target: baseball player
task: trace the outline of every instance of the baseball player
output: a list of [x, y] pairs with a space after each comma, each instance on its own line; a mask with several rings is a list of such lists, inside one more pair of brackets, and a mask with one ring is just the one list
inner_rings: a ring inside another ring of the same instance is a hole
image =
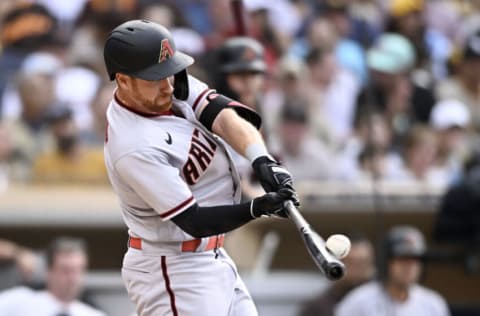
[[[263, 215], [286, 216], [282, 208], [285, 201], [290, 200], [298, 203], [290, 174], [269, 155], [257, 129], [260, 125], [260, 117], [249, 108], [210, 89], [203, 83], [186, 73], [186, 68], [193, 63], [193, 59], [177, 50], [168, 30], [157, 24], [143, 20], [133, 20], [120, 25], [111, 32], [105, 43], [104, 58], [110, 79], [116, 81], [117, 88], [107, 111], [108, 125], [105, 142], [105, 161], [112, 186], [120, 201], [124, 220], [129, 230], [129, 247], [123, 261], [122, 274], [129, 296], [135, 302], [138, 315], [257, 315], [254, 304], [238, 273], [234, 263], [223, 249], [224, 234]], [[225, 147], [226, 143], [249, 159], [262, 185], [268, 193], [245, 203], [239, 204], [240, 195], [238, 174]]]
[[433, 316], [450, 316], [448, 307], [443, 297], [434, 291], [418, 284], [422, 267], [421, 259], [425, 254], [426, 249], [424, 237], [419, 230], [411, 226], [394, 226], [386, 235], [383, 241], [383, 257], [379, 266], [379, 280], [373, 281], [359, 287], [350, 292], [337, 306], [335, 316], [368, 316], [372, 315], [385, 316], [408, 316], [412, 315]]

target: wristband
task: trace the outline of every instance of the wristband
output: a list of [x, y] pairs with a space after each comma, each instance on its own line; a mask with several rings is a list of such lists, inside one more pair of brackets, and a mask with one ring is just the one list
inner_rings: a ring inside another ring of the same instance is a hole
[[267, 156], [273, 160], [275, 160], [273, 158], [268, 152], [264, 144], [260, 143], [254, 143], [249, 145], [248, 145], [245, 151], [245, 155], [248, 160], [253, 163], [257, 158], [263, 156]]

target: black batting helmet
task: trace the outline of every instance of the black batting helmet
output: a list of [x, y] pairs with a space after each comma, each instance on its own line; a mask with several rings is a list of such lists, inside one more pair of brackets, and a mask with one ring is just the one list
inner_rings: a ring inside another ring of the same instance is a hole
[[118, 26], [109, 34], [104, 47], [104, 57], [107, 70], [110, 80], [114, 80], [116, 72], [122, 73], [133, 77], [151, 81], [163, 79], [175, 75], [175, 89], [174, 93], [176, 98], [185, 99], [188, 97], [188, 83], [186, 71], [187, 67], [193, 64], [194, 60], [193, 58], [177, 50], [171, 34], [166, 28], [156, 23], [144, 20], [131, 20]]
[[410, 226], [395, 226], [388, 231], [383, 240], [381, 252], [377, 255], [378, 269], [377, 269], [379, 278], [382, 280], [387, 279], [388, 263], [391, 259], [398, 258], [412, 258], [423, 259], [426, 252], [426, 244], [422, 233], [417, 228]]
[[388, 259], [398, 257], [408, 257], [421, 258], [425, 255], [426, 247], [424, 238], [422, 233], [417, 229], [413, 227], [409, 226], [396, 226], [391, 229], [387, 234], [385, 241], [385, 254]]
[[262, 73], [266, 71], [267, 67], [264, 58], [264, 51], [263, 47], [259, 42], [252, 38], [246, 37], [233, 37], [235, 38], [228, 39], [221, 47], [219, 51], [219, 56], [220, 70], [225, 73], [244, 72], [258, 72]]

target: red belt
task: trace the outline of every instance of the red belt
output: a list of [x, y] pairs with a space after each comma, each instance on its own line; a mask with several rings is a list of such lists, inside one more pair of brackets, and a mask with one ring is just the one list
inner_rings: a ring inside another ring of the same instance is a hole
[[[223, 247], [225, 237], [222, 235], [220, 236], [215, 236], [209, 237], [208, 242], [204, 250], [207, 251], [222, 247]], [[198, 248], [202, 241], [202, 239], [195, 239], [191, 240], [182, 242], [182, 252], [195, 252]], [[140, 250], [142, 249], [142, 239], [135, 237], [129, 237], [128, 244], [129, 247], [134, 248]]]

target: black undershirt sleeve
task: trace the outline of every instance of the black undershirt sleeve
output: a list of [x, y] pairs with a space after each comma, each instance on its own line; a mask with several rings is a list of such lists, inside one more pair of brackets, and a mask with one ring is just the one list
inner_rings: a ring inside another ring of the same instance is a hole
[[173, 222], [183, 230], [196, 238], [200, 238], [225, 233], [235, 229], [245, 224], [253, 219], [250, 213], [250, 202], [240, 204], [206, 207], [201, 207], [195, 204], [171, 219]]

